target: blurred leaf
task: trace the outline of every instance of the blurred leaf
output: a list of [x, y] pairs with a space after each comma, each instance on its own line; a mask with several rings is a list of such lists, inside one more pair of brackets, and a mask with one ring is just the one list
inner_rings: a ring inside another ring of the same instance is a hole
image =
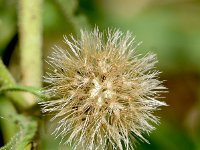
[[15, 2], [7, 1], [1, 1], [0, 6], [0, 54], [1, 56], [3, 52], [8, 44], [11, 40], [11, 38], [15, 35], [17, 26], [16, 10], [16, 4]]
[[[143, 44], [137, 48], [139, 53], [145, 53], [149, 51], [152, 51], [158, 54], [159, 63], [158, 65], [165, 71], [169, 73], [174, 73], [186, 71], [196, 70], [200, 71], [200, 48], [199, 44], [200, 38], [200, 21], [199, 17], [200, 13], [200, 6], [198, 2], [188, 3], [184, 3], [174, 1], [174, 3], [170, 2], [162, 3], [158, 4], [152, 1], [150, 6], [146, 7], [141, 10], [136, 14], [127, 14], [127, 17], [121, 17], [111, 13], [103, 5], [106, 5], [106, 2], [101, 6], [97, 6], [103, 11], [104, 17], [99, 19], [98, 17], [94, 18], [93, 22], [100, 22], [101, 26], [105, 28], [114, 26], [123, 30], [130, 30], [137, 36], [135, 40], [143, 41]], [[128, 5], [125, 2], [124, 5]]]
[[195, 149], [195, 145], [194, 143], [184, 131], [177, 126], [173, 126], [173, 125], [167, 122], [162, 122], [162, 124], [157, 127], [156, 131], [155, 131], [151, 134], [150, 135], [150, 145], [148, 144], [141, 144], [140, 148], [138, 149], [146, 149], [163, 150], [191, 150]]
[[61, 4], [62, 4], [62, 6], [66, 13], [66, 15], [73, 16], [75, 11], [76, 11], [78, 5], [78, 1], [76, 0], [54, 0], [56, 1]]

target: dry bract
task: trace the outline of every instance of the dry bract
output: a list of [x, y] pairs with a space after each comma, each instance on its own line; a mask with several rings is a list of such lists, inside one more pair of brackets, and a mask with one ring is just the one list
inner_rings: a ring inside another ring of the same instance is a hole
[[160, 94], [165, 89], [162, 85], [162, 81], [158, 80], [159, 71], [154, 70], [154, 66], [157, 61], [155, 55], [150, 53], [142, 57], [135, 54], [134, 39], [129, 32], [125, 34], [118, 30], [108, 30], [104, 33], [99, 32], [96, 27], [93, 32], [81, 31], [81, 39], [75, 40], [71, 35], [71, 38], [64, 37], [66, 43], [68, 47], [66, 50], [55, 45], [54, 50], [48, 61], [52, 68], [50, 72], [45, 77], [45, 81], [51, 84], [43, 92], [52, 98], [52, 100], [41, 103], [43, 113], [54, 113], [52, 120], [57, 122], [57, 126], [54, 133], [57, 137], [61, 136], [64, 143], [72, 143], [75, 149], [79, 148], [88, 149], [118, 149], [122, 150], [124, 148], [129, 149], [133, 149], [133, 142], [137, 139], [148, 142], [142, 134], [151, 132], [154, 128], [151, 123], [158, 123], [158, 118], [152, 114], [159, 106], [167, 105], [165, 103], [157, 100]]

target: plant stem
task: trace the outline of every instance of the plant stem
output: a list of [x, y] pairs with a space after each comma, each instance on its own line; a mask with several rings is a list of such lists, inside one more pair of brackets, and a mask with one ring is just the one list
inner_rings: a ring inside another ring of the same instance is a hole
[[49, 98], [44, 95], [44, 93], [43, 95], [39, 89], [33, 87], [20, 85], [14, 85], [16, 86], [6, 87], [0, 88], [0, 93], [8, 92], [9, 91], [17, 91], [28, 92], [33, 94], [39, 98], [43, 100], [43, 99], [47, 99]]
[[[1, 59], [0, 60], [0, 85], [3, 87], [10, 87], [15, 86], [16, 83], [15, 82], [13, 78], [9, 72], [4, 65]], [[24, 99], [22, 95], [20, 93], [16, 92], [10, 92], [5, 94], [10, 97], [12, 101], [16, 104], [18, 108], [22, 110], [30, 107], [29, 102]]]
[[[42, 41], [42, 0], [19, 0], [18, 16], [19, 22], [19, 31], [20, 53], [20, 61], [21, 66], [22, 78], [21, 82], [23, 85], [32, 86], [40, 88], [41, 87], [42, 65], [42, 59], [41, 61], [42, 53], [41, 51]], [[30, 93], [26, 93], [25, 97], [29, 102], [31, 105], [36, 103], [36, 102], [35, 98], [31, 95], [26, 95]]]
[[0, 122], [1, 130], [3, 135], [4, 143], [7, 143], [17, 132], [17, 126], [14, 122], [14, 119], [13, 120], [12, 117], [14, 118], [14, 117], [17, 113], [14, 106], [13, 105], [8, 98], [2, 95], [0, 95], [0, 115], [2, 118], [1, 117]]

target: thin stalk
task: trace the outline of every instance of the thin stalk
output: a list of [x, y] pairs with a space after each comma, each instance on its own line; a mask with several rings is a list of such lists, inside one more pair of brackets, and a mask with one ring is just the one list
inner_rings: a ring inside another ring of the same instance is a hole
[[42, 94], [41, 90], [34, 87], [19, 85], [14, 85], [16, 86], [6, 87], [0, 88], [0, 93], [5, 93], [11, 91], [15, 91], [28, 92], [38, 97], [39, 98], [41, 99], [39, 100], [49, 99], [43, 94]]
[[[42, 43], [42, 0], [19, 0], [18, 11], [19, 29], [20, 59], [22, 78], [21, 82], [23, 85], [32, 86], [39, 88], [41, 87], [42, 65], [42, 49], [41, 51]], [[34, 96], [27, 93], [25, 95], [26, 98], [29, 102], [29, 104], [33, 105], [37, 102]]]

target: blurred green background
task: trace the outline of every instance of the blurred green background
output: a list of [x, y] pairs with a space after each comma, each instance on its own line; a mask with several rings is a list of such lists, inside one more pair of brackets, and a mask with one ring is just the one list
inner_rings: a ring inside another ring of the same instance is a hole
[[[157, 54], [159, 62], [157, 66], [160, 71], [162, 71], [161, 78], [165, 80], [165, 84], [169, 92], [163, 95], [169, 107], [163, 107], [161, 111], [155, 113], [162, 118], [160, 120], [161, 124], [149, 136], [145, 135], [151, 144], [141, 143], [136, 143], [136, 149], [170, 150], [200, 150], [200, 0], [108, 0], [43, 0], [43, 57], [46, 58], [54, 44], [63, 44], [62, 39], [62, 35], [74, 34], [76, 37], [80, 28], [92, 29], [96, 24], [102, 30], [109, 28], [107, 27], [119, 28], [123, 31], [131, 31], [136, 37], [137, 42], [144, 42], [137, 48], [137, 52], [144, 54], [151, 51]], [[17, 56], [18, 38], [17, 0], [0, 0], [0, 54], [4, 62], [9, 68], [16, 79], [18, 79], [17, 72], [18, 54]], [[59, 140], [54, 140], [45, 129], [41, 131], [43, 139], [39, 149], [47, 150], [67, 149], [59, 145]], [[46, 64], [44, 64], [44, 71], [45, 73]]]

